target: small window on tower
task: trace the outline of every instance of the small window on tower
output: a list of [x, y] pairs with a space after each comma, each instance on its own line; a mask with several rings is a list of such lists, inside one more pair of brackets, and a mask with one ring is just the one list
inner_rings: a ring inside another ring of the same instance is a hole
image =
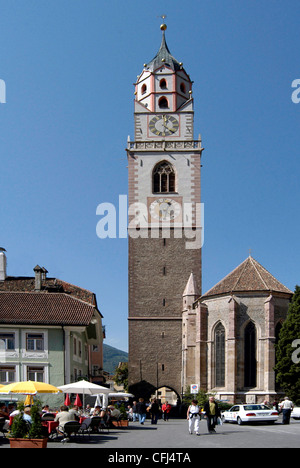
[[169, 104], [167, 99], [166, 97], [162, 97], [159, 99], [159, 103], [158, 103], [160, 108], [162, 109], [166, 109], [169, 108]]
[[146, 93], [147, 89], [147, 88], [146, 84], [143, 84], [141, 89], [141, 93], [144, 94]]
[[160, 80], [160, 88], [163, 89], [167, 89], [167, 83], [165, 79], [164, 78]]
[[187, 93], [186, 92], [185, 84], [182, 82], [180, 85], [180, 89], [183, 94]]

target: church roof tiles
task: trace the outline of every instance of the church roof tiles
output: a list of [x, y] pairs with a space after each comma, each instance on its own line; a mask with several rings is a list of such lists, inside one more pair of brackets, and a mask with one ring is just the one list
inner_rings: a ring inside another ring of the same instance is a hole
[[292, 295], [293, 293], [280, 282], [251, 256], [250, 256], [229, 274], [206, 293], [201, 297], [205, 298], [218, 295], [222, 295], [231, 293], [254, 292], [263, 292], [261, 291], [281, 293]]

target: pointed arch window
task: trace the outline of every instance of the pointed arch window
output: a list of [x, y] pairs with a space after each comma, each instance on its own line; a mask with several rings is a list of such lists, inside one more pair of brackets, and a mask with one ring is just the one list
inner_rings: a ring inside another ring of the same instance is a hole
[[249, 322], [249, 323], [245, 329], [244, 340], [244, 354], [245, 358], [244, 367], [244, 383], [245, 387], [253, 388], [257, 386], [257, 361], [256, 357], [257, 353], [257, 334], [255, 325], [253, 322]]
[[215, 369], [216, 375], [215, 379], [216, 381], [216, 387], [225, 387], [225, 327], [220, 322], [215, 329]]
[[[280, 333], [282, 328], [282, 323], [279, 322], [276, 326], [275, 331], [275, 347], [278, 345], [280, 337]], [[275, 378], [275, 389], [278, 393], [281, 390], [280, 385], [277, 381], [277, 379]], [[276, 365], [278, 361], [277, 354], [275, 351], [275, 365]], [[275, 370], [275, 376], [276, 378], [277, 377], [277, 373]]]
[[153, 193], [170, 193], [175, 192], [175, 187], [176, 181], [175, 172], [173, 166], [165, 161], [160, 163], [154, 168], [153, 175]]

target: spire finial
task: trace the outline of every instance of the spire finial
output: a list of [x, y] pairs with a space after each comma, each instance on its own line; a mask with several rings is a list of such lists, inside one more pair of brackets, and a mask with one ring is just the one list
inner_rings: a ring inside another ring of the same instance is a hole
[[164, 20], [166, 19], [167, 15], [161, 15], [160, 17], [162, 18], [164, 22], [161, 24], [160, 28], [163, 32], [164, 31], [167, 29], [167, 25], [166, 25]]

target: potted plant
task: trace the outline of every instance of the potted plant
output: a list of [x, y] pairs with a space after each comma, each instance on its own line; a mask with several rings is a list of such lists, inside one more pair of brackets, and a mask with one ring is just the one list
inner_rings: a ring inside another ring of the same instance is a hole
[[18, 408], [19, 414], [14, 417], [12, 425], [8, 435], [10, 442], [10, 448], [46, 448], [48, 439], [47, 437], [44, 437], [44, 429], [41, 422], [40, 411], [41, 413], [41, 406], [40, 402], [36, 401], [31, 407], [31, 423], [27, 423], [29, 422], [24, 419], [24, 403], [19, 403]]
[[119, 408], [119, 409], [121, 413], [119, 422], [120, 424], [120, 426], [127, 427], [128, 427], [129, 424], [128, 417], [126, 410], [125, 405], [126, 404], [122, 403]]

